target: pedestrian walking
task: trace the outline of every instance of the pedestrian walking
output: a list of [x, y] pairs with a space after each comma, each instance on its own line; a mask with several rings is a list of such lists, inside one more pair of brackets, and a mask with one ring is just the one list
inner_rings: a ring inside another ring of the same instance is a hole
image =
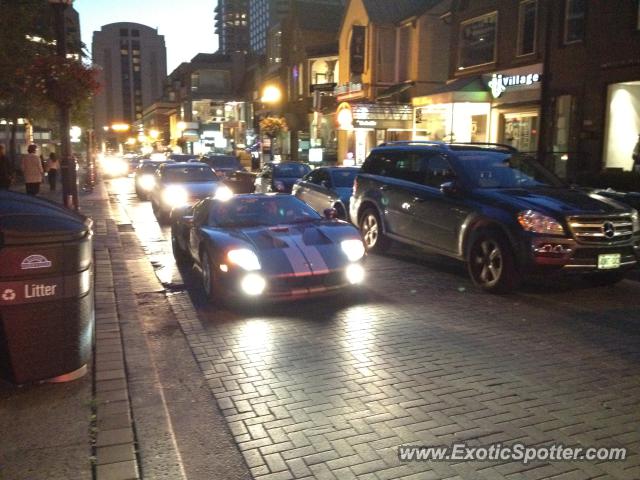
[[0, 189], [9, 189], [11, 185], [13, 178], [13, 169], [8, 158], [5, 154], [5, 148], [3, 144], [0, 144]]
[[42, 163], [40, 157], [36, 154], [37, 146], [32, 144], [28, 148], [28, 154], [23, 156], [21, 164], [25, 182], [26, 193], [32, 195], [38, 195], [42, 181], [44, 171], [43, 170]]
[[47, 163], [47, 173], [50, 191], [56, 191], [57, 181], [57, 176], [60, 169], [60, 163], [55, 153], [51, 152], [49, 156], [49, 159]]

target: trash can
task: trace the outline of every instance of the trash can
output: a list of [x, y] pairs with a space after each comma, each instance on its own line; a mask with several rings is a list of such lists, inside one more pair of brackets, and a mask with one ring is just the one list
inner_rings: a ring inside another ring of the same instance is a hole
[[94, 324], [92, 221], [53, 202], [19, 193], [0, 190], [0, 377], [18, 384], [42, 380], [71, 379], [85, 371], [92, 352]]

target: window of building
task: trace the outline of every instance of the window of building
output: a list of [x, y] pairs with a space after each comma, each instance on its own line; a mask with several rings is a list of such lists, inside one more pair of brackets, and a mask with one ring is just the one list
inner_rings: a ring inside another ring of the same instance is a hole
[[518, 57], [535, 53], [536, 45], [537, 0], [525, 0], [520, 3], [519, 12], [518, 48]]
[[120, 29], [120, 36], [124, 37], [128, 36], [128, 29]]
[[584, 36], [585, 25], [586, 7], [586, 0], [566, 0], [565, 7], [564, 36], [564, 43], [569, 44], [583, 41]]
[[378, 32], [377, 47], [377, 80], [381, 83], [391, 83], [395, 82], [395, 64], [396, 42], [396, 33], [394, 29], [388, 28], [380, 28], [376, 31]]
[[460, 27], [459, 51], [458, 54], [459, 60], [458, 68], [463, 69], [475, 66], [492, 63], [496, 61], [497, 16], [497, 11], [492, 13], [463, 22]]
[[139, 37], [140, 35], [140, 34], [139, 30], [135, 29], [132, 29], [131, 32], [131, 36], [134, 37]]
[[406, 81], [411, 79], [410, 67], [412, 63], [412, 49], [411, 51], [412, 44], [411, 39], [412, 29], [411, 25], [405, 25], [407, 26], [400, 27], [398, 31], [398, 81], [401, 82]]

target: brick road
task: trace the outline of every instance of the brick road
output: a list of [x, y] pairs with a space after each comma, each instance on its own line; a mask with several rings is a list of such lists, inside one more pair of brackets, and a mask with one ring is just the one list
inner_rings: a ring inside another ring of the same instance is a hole
[[[197, 275], [190, 271], [176, 272], [172, 265], [159, 265], [173, 291], [169, 298], [190, 347], [256, 480], [317, 479], [577, 479], [640, 479], [640, 434], [637, 430], [640, 394], [640, 282], [625, 281], [617, 287], [589, 288], [576, 280], [543, 279], [526, 286], [521, 293], [499, 298], [474, 291], [462, 267], [445, 259], [395, 250], [391, 256], [368, 258], [369, 282], [363, 297], [309, 302], [241, 312], [218, 310], [204, 302]], [[472, 446], [519, 441], [533, 446], [555, 442], [568, 445], [629, 447], [629, 456], [625, 462], [510, 463], [488, 462], [430, 462], [400, 463], [396, 447], [407, 444], [445, 445], [464, 440]], [[149, 207], [123, 195], [137, 232], [153, 258], [167, 261], [170, 245], [148, 235]]]

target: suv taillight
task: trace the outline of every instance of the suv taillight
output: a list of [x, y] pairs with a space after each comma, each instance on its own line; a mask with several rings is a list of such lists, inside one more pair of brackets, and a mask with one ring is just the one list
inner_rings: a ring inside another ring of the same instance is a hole
[[357, 188], [357, 176], [354, 180], [352, 192], [352, 196], [353, 195], [355, 196]]

